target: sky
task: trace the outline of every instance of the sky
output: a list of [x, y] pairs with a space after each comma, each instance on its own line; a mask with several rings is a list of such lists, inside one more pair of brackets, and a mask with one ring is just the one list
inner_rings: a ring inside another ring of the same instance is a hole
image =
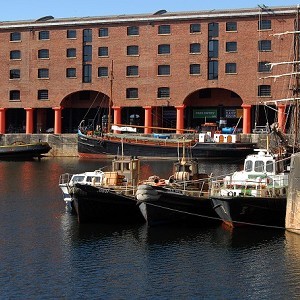
[[258, 8], [258, 5], [275, 6], [295, 6], [300, 3], [292, 0], [270, 1], [265, 0], [262, 2], [255, 0], [241, 0], [237, 1], [229, 0], [176, 0], [1, 0], [0, 21], [34, 20], [46, 16], [50, 15], [56, 18], [99, 16], [109, 16], [113, 15], [151, 13], [164, 9], [169, 12], [188, 11], [195, 11], [219, 9]]

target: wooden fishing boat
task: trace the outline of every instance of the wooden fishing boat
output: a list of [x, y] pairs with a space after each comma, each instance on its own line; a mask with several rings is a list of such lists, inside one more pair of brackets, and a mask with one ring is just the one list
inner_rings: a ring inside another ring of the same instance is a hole
[[119, 158], [115, 158], [112, 162], [112, 170], [109, 172], [101, 172], [101, 179], [96, 182], [95, 177], [92, 176], [91, 180], [91, 184], [80, 182], [76, 182], [69, 186], [68, 194], [70, 195], [78, 218], [78, 223], [138, 223], [145, 222], [138, 207], [135, 197], [136, 187], [139, 181], [140, 163], [139, 158], [127, 157], [121, 157]]

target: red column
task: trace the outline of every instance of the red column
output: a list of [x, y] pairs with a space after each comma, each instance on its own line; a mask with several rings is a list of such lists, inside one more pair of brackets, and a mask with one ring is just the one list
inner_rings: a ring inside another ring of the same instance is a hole
[[6, 129], [5, 124], [5, 114], [6, 108], [0, 108], [0, 134], [5, 134]]
[[25, 108], [26, 114], [26, 134], [32, 134], [33, 132], [33, 108]]
[[279, 127], [283, 133], [285, 130], [285, 107], [287, 107], [283, 104], [279, 104], [277, 105], [278, 113], [278, 123]]
[[62, 107], [54, 107], [53, 109], [55, 114], [54, 119], [54, 134], [61, 134], [61, 117]]
[[[117, 106], [113, 106], [112, 108], [114, 113], [114, 124], [121, 124], [121, 107]], [[119, 133], [119, 131], [115, 130], [114, 129], [114, 133]]]
[[243, 112], [243, 133], [246, 134], [251, 133], [251, 105], [242, 104]]
[[150, 106], [147, 106], [143, 107], [145, 111], [145, 120], [144, 127], [145, 125], [144, 132], [145, 134], [149, 134], [152, 133], [152, 129], [151, 127], [153, 126], [152, 121], [152, 107]]
[[0, 133], [3, 134], [4, 134], [6, 130], [5, 125], [5, 114], [6, 108], [0, 108]]
[[176, 126], [176, 133], [179, 134], [184, 132], [184, 110], [185, 106], [183, 105], [179, 106], [177, 106], [175, 107], [177, 111]]

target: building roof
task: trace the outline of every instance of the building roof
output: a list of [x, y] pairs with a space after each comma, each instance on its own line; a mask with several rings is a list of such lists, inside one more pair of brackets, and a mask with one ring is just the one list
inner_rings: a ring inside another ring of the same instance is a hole
[[73, 26], [90, 25], [94, 24], [103, 25], [126, 23], [135, 22], [141, 23], [146, 22], [165, 22], [177, 20], [180, 21], [195, 19], [201, 20], [219, 18], [245, 18], [255, 16], [262, 14], [269, 15], [274, 17], [279, 16], [295, 14], [298, 7], [296, 6], [287, 6], [273, 7], [259, 6], [255, 8], [232, 9], [196, 11], [176, 12], [168, 12], [165, 10], [160, 10], [154, 13], [126, 15], [101, 16], [97, 16], [61, 18], [55, 18], [52, 16], [48, 16], [42, 17], [36, 20], [30, 20], [8, 21], [0, 22], [0, 29], [32, 28], [37, 28], [63, 26]]

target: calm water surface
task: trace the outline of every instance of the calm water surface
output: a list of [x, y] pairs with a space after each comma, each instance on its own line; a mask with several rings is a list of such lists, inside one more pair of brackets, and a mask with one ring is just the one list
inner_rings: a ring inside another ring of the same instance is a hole
[[[1, 189], [0, 208], [0, 299], [271, 299], [300, 299], [300, 236], [280, 230], [268, 229], [241, 229], [230, 232], [221, 226], [206, 228], [171, 226], [148, 228], [144, 225], [135, 226], [79, 225], [75, 217], [66, 213], [58, 183], [59, 175], [65, 172], [71, 173], [91, 170], [111, 164], [109, 162], [92, 160], [79, 160], [75, 158], [55, 158], [29, 162], [0, 162], [0, 185]], [[144, 177], [155, 174], [166, 178], [170, 173], [172, 162], [150, 161], [142, 163]], [[204, 171], [220, 175], [234, 171], [240, 165], [206, 162], [203, 166]]]

